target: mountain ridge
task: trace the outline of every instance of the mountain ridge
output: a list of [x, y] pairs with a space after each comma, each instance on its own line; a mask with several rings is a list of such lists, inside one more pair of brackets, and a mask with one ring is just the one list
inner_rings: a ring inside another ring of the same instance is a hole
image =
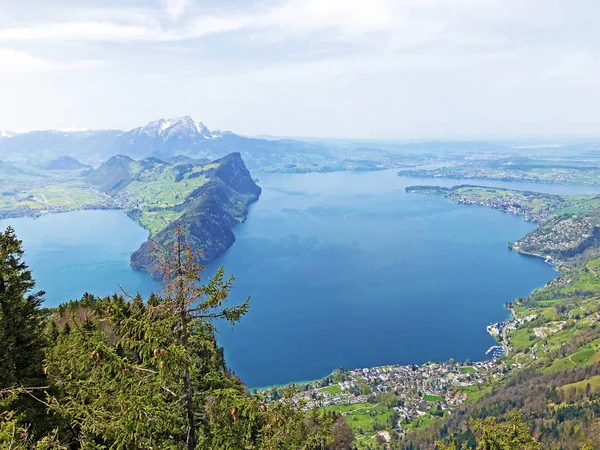
[[239, 151], [249, 169], [269, 172], [303, 173], [308, 172], [328, 172], [342, 170], [377, 170], [398, 166], [406, 157], [385, 151], [381, 154], [371, 153], [367, 158], [355, 148], [346, 148], [331, 144], [286, 138], [280, 139], [265, 139], [240, 135], [230, 131], [212, 130], [202, 122], [195, 121], [190, 115], [166, 119], [161, 118], [130, 130], [49, 130], [14, 133], [5, 132], [0, 139], [0, 153], [13, 162], [34, 162], [48, 160], [67, 155], [74, 157], [83, 163], [97, 167], [113, 156], [121, 154], [137, 159], [153, 156], [164, 160], [168, 160], [181, 155], [195, 159], [207, 158], [214, 160]]

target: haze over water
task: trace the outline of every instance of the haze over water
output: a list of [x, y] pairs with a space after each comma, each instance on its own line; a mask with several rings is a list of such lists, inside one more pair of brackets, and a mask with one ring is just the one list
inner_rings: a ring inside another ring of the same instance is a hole
[[[503, 303], [525, 295], [555, 277], [557, 273], [540, 259], [519, 255], [507, 249], [507, 242], [518, 239], [536, 226], [518, 217], [481, 207], [456, 205], [440, 197], [404, 193], [405, 186], [417, 184], [451, 185], [464, 183], [456, 180], [422, 180], [396, 177], [395, 171], [360, 173], [345, 172], [325, 174], [258, 174], [264, 194], [252, 207], [247, 221], [235, 228], [237, 241], [210, 269], [222, 264], [237, 277], [231, 301], [241, 301], [248, 295], [253, 296], [249, 314], [233, 329], [221, 325], [220, 343], [225, 346], [228, 363], [250, 387], [320, 378], [339, 366], [350, 368], [397, 363], [422, 363], [430, 359], [482, 359], [487, 348], [495, 343], [485, 331], [486, 324], [507, 318]], [[146, 239], [147, 233], [120, 211], [83, 211], [31, 219], [0, 220], [0, 226], [14, 225], [25, 245], [26, 257], [40, 288], [46, 291], [47, 307], [89, 292], [102, 296], [120, 291], [118, 283], [130, 292], [148, 293], [157, 289], [155, 280], [129, 268], [129, 255]], [[599, 192], [598, 188], [557, 186], [479, 181], [472, 183], [560, 193]]]

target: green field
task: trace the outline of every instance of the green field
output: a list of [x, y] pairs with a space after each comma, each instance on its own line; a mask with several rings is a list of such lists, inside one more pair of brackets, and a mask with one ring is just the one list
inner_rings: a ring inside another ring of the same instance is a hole
[[165, 209], [158, 211], [142, 211], [140, 219], [140, 224], [145, 228], [150, 231], [151, 234], [155, 234], [180, 217], [181, 217], [182, 213], [177, 211]]
[[135, 198], [139, 203], [138, 207], [141, 213], [139, 220], [142, 226], [149, 230], [151, 234], [156, 234], [182, 216], [183, 212], [182, 206], [193, 192], [209, 181], [205, 175], [206, 171], [218, 165], [212, 164], [195, 166], [182, 173], [180, 167], [161, 164], [156, 164], [149, 168], [138, 168], [134, 180], [130, 182], [124, 190], [126, 194]]
[[375, 442], [374, 436], [377, 431], [388, 428], [388, 423], [391, 413], [388, 409], [376, 404], [366, 403], [349, 405], [338, 405], [328, 406], [323, 409], [329, 410], [344, 414], [357, 439], [360, 448], [365, 448], [365, 444]]
[[467, 393], [468, 395], [467, 403], [473, 403], [478, 400], [492, 391], [492, 386], [488, 385], [477, 385], [473, 386], [468, 386], [461, 389], [461, 393]]
[[510, 342], [512, 346], [519, 350], [524, 350], [524, 349], [533, 345], [533, 341], [530, 340], [530, 336], [534, 336], [532, 329], [526, 328], [522, 328], [517, 330], [510, 335]]
[[460, 370], [463, 373], [473, 374], [477, 373], [477, 370], [475, 368], [470, 366], [465, 366], [467, 367], [461, 367]]
[[588, 200], [583, 200], [576, 205], [565, 208], [557, 211], [556, 213], [557, 215], [564, 214], [570, 215], [572, 214], [576, 214], [600, 208], [600, 198], [596, 197]]
[[437, 395], [425, 394], [423, 398], [425, 401], [430, 402], [437, 402], [441, 400], [441, 397]]
[[129, 194], [135, 197], [147, 208], [168, 208], [183, 204], [189, 195], [196, 189], [205, 184], [209, 180], [201, 175], [191, 178], [188, 173], [185, 178], [180, 181], [176, 181], [176, 173], [172, 170], [165, 170], [159, 173], [153, 173], [151, 178], [150, 176], [131, 182], [125, 190]]
[[596, 392], [600, 390], [600, 374], [590, 378], [576, 383], [567, 384], [561, 387], [560, 389], [567, 391], [573, 388], [581, 392], [585, 392], [588, 384], [590, 385], [591, 392]]
[[[510, 355], [511, 361], [539, 368], [545, 373], [551, 373], [568, 369], [584, 367], [600, 361], [600, 329], [595, 319], [596, 315], [600, 310], [598, 299], [600, 292], [600, 257], [589, 261], [582, 266], [567, 272], [562, 277], [567, 280], [538, 290], [528, 298], [523, 300], [524, 305], [534, 305], [527, 308], [524, 314], [538, 316], [534, 321], [523, 325], [508, 337], [513, 349]], [[537, 338], [533, 330], [538, 327], [546, 333], [544, 337]]]
[[337, 385], [333, 385], [322, 388], [319, 388], [318, 391], [322, 391], [331, 393], [332, 394], [338, 394], [342, 392], [341, 388]]
[[0, 196], [0, 209], [9, 210], [19, 207], [28, 207], [31, 209], [42, 211], [47, 210], [52, 210], [58, 208], [62, 210], [74, 210], [101, 202], [103, 199], [97, 194], [77, 181], [44, 185], [34, 184], [4, 191]]
[[[167, 225], [176, 221], [182, 214], [180, 206], [184, 204], [192, 192], [207, 183], [206, 171], [218, 165], [214, 164], [181, 167], [163, 163], [157, 160], [146, 162], [131, 162], [127, 164], [127, 174], [130, 178], [122, 191], [130, 199], [135, 199], [139, 213], [137, 217], [141, 225], [155, 235]], [[0, 210], [9, 210], [26, 207], [39, 213], [75, 210], [95, 205], [106, 199], [87, 186], [87, 181], [81, 177], [81, 171], [46, 171], [30, 169], [22, 171], [11, 166], [12, 176], [0, 180]], [[117, 178], [111, 181], [110, 176], [113, 172], [108, 172], [105, 189], [122, 179]], [[102, 185], [95, 188], [102, 189]]]
[[428, 413], [419, 417], [412, 422], [408, 424], [403, 425], [403, 427], [407, 430], [414, 430], [428, 427], [431, 423], [432, 422], [436, 419]]

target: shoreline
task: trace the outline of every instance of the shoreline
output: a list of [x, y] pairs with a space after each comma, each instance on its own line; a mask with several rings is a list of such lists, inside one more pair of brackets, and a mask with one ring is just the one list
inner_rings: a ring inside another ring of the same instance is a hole
[[583, 182], [577, 182], [557, 183], [550, 180], [545, 180], [533, 179], [529, 180], [525, 179], [505, 178], [481, 177], [467, 177], [469, 178], [447, 175], [437, 175], [419, 174], [401, 173], [404, 171], [398, 171], [396, 176], [401, 177], [420, 179], [432, 179], [467, 180], [490, 181], [495, 182], [518, 183], [527, 183], [545, 185], [568, 186], [575, 186], [596, 187], [600, 188], [600, 183]]
[[[308, 385], [319, 382], [331, 376], [335, 370], [318, 379], [298, 381], [293, 381], [286, 383], [276, 384], [264, 387], [247, 387], [251, 391], [265, 392], [273, 388], [282, 388], [299, 385]], [[490, 332], [490, 328], [501, 323], [510, 323], [516, 320], [514, 308], [505, 308], [510, 314], [509, 319], [503, 322], [500, 322], [486, 326], [486, 331], [503, 350], [502, 357], [509, 355], [508, 345], [505, 346], [504, 342], [498, 339], [495, 335]], [[562, 262], [555, 262], [544, 255], [522, 251], [513, 247], [512, 243], [509, 243], [509, 248], [517, 253], [526, 257], [541, 259], [546, 263], [551, 265], [559, 274], [563, 272], [559, 269], [562, 265]], [[397, 364], [390, 364], [365, 368], [366, 369], [375, 369], [399, 366], [404, 367], [416, 366], [420, 368], [428, 365], [432, 362], [428, 362], [420, 364], [407, 364], [403, 365]], [[471, 364], [480, 363], [487, 360], [497, 358], [487, 358], [477, 361], [470, 361]], [[467, 361], [456, 361], [455, 364], [464, 365]], [[545, 286], [543, 285], [533, 289], [532, 293]], [[363, 368], [346, 369], [346, 370], [355, 371]], [[511, 214], [512, 212], [499, 210], [498, 211]], [[538, 226], [539, 222], [533, 222]], [[522, 219], [523, 215], [518, 214]], [[485, 206], [483, 205], [474, 205], [477, 206]], [[489, 353], [483, 353], [486, 355]]]

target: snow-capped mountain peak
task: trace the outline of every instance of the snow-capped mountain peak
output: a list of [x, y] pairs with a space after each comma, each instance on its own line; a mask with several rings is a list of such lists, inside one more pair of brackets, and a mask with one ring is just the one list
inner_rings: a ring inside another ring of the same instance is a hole
[[229, 132], [212, 131], [201, 122], [196, 121], [190, 116], [163, 118], [150, 122], [143, 126], [131, 130], [120, 135], [115, 145], [119, 152], [138, 158], [152, 155], [164, 160], [177, 155], [183, 155], [198, 158], [204, 157], [217, 158], [231, 152], [235, 145], [241, 145], [238, 141], [246, 139]]
[[8, 138], [16, 136], [18, 133], [6, 130], [0, 130], [0, 138]]
[[167, 139], [173, 136], [190, 138], [195, 139], [199, 138], [212, 139], [216, 137], [203, 123], [194, 121], [189, 115], [180, 117], [167, 119], [162, 118], [158, 120], [153, 121], [142, 127], [132, 130], [133, 134], [160, 137]]
[[150, 122], [146, 125], [132, 130], [130, 130], [138, 134], [142, 134], [153, 135], [160, 134], [164, 131], [171, 126], [171, 122], [168, 120], [162, 119]]

